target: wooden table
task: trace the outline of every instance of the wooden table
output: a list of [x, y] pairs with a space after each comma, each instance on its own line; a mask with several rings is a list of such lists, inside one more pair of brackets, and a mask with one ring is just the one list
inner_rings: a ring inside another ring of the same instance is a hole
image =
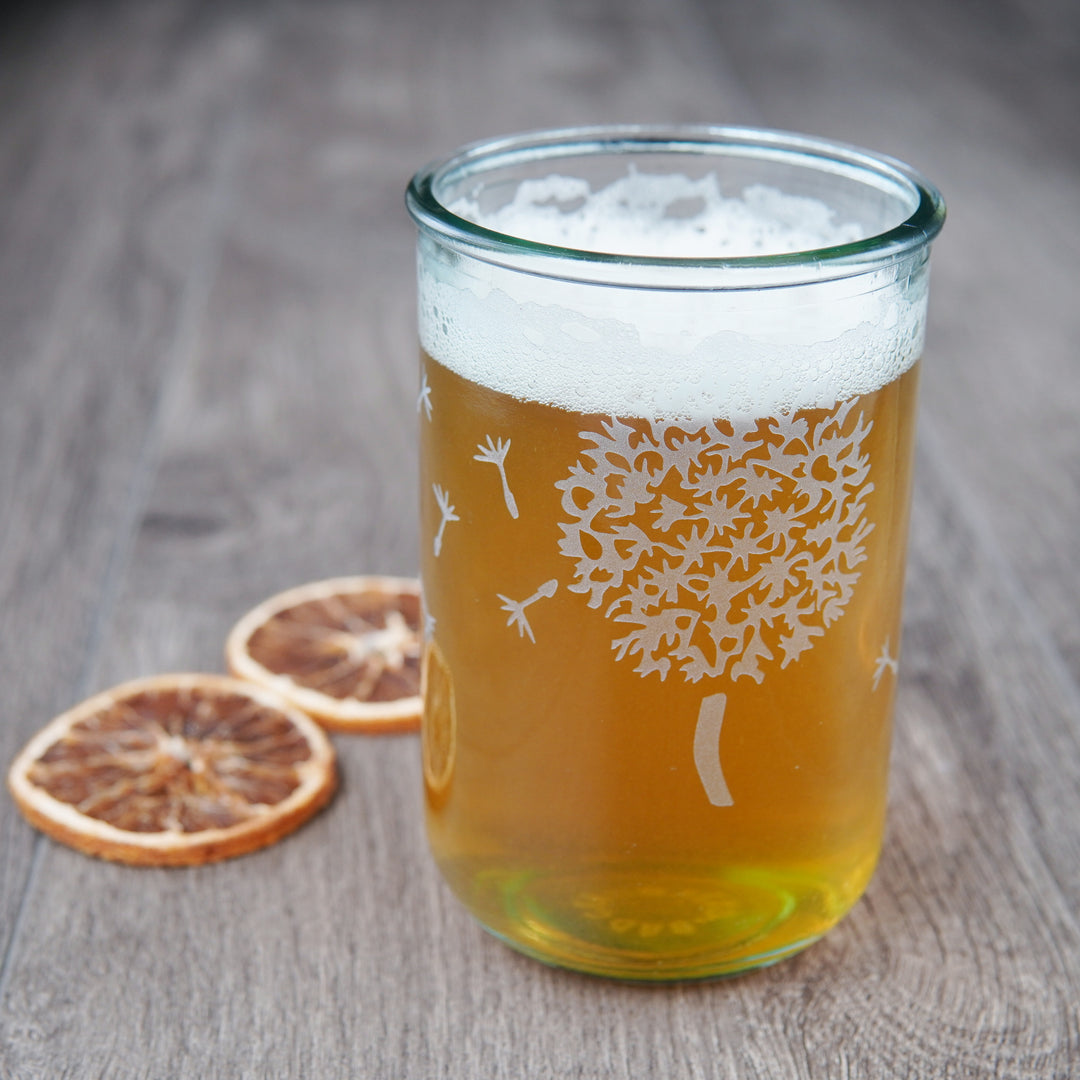
[[412, 170], [465, 140], [522, 129], [601, 120], [765, 123], [854, 141], [911, 160], [945, 190], [951, 216], [936, 247], [888, 840], [867, 896], [829, 937], [790, 962], [727, 982], [648, 989], [547, 970], [486, 937], [447, 893], [425, 851], [416, 738], [337, 739], [345, 785], [329, 811], [279, 846], [230, 863], [187, 871], [137, 871], [90, 860], [42, 838], [0, 797], [0, 1075], [5, 1078], [336, 1077], [1061, 1077], [1080, 1075], [1080, 355], [1080, 12], [1073, 0], [875, 3], [852, 0], [583, 0], [421, 1], [73, 0], [4, 11], [0, 39], [0, 757], [8, 761], [36, 728], [87, 693], [128, 677], [165, 670], [221, 670], [224, 632], [250, 604], [289, 584], [352, 571], [413, 572], [417, 564], [413, 230], [401, 203]]

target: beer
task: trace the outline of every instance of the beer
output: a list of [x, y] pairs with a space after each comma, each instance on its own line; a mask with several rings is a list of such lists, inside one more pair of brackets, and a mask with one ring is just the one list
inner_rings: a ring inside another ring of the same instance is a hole
[[[456, 730], [452, 777], [428, 806], [431, 847], [449, 884], [487, 926], [528, 952], [598, 973], [644, 977], [670, 969], [684, 975], [730, 971], [813, 940], [835, 923], [864, 889], [878, 856], [884, 817], [894, 662], [897, 651], [917, 367], [852, 404], [847, 427], [867, 429], [856, 454], [870, 462], [861, 523], [867, 532], [851, 598], [826, 630], [823, 611], [810, 610], [796, 628], [821, 635], [787, 665], [782, 640], [792, 632], [780, 619], [731, 625], [733, 635], [757, 638], [759, 682], [749, 670], [684, 677], [661, 640], [653, 650], [668, 669], [638, 673], [643, 658], [612, 648], [623, 628], [583, 593], [568, 548], [563, 501], [576, 493], [558, 487], [613, 423], [651, 435], [650, 422], [577, 414], [477, 387], [425, 355], [422, 368], [434, 408], [422, 428], [422, 532], [425, 599], [453, 687]], [[703, 703], [723, 694], [725, 701], [718, 738], [708, 749], [720, 763], [730, 805], [713, 805], [695, 760], [695, 735]], [[671, 609], [701, 604], [703, 616], [718, 614], [687, 586], [709, 569], [748, 581], [768, 551], [732, 567], [718, 539], [713, 554], [680, 575], [686, 583]], [[705, 530], [689, 521], [657, 523], [666, 490], [656, 492], [627, 524], [670, 549]], [[807, 510], [791, 489], [758, 498], [754, 522], [740, 531], [765, 534], [768, 512], [785, 504]], [[641, 462], [674, 492], [677, 476], [658, 477], [661, 457], [645, 439]], [[741, 610], [779, 599], [761, 584], [746, 591]], [[806, 591], [806, 567], [796, 554], [788, 592]], [[633, 570], [644, 581], [664, 558], [645, 552]], [[663, 425], [685, 434], [733, 428], [722, 423]], [[448, 492], [456, 519], [447, 522], [434, 490]], [[499, 470], [484, 455], [485, 446], [507, 447]], [[831, 410], [818, 409], [794, 417], [820, 425]], [[751, 429], [770, 437], [778, 422], [765, 418]], [[822, 523], [820, 513], [787, 533], [803, 533]]]
[[[757, 264], [733, 265], [728, 278], [701, 277], [700, 238], [769, 254], [859, 241], [859, 228], [808, 197], [749, 187], [733, 201], [713, 176], [627, 176], [585, 188], [554, 169], [487, 208], [474, 187], [453, 205], [456, 216], [533, 242], [579, 249], [565, 267], [499, 239], [484, 258], [444, 236], [410, 203], [425, 232], [420, 243], [421, 540], [425, 627], [423, 751], [428, 833], [433, 855], [454, 892], [485, 927], [521, 951], [551, 963], [603, 975], [650, 980], [713, 976], [769, 963], [811, 944], [848, 912], [872, 876], [884, 827], [892, 704], [896, 680], [916, 392], [926, 296], [926, 244], [860, 272], [832, 272], [817, 254], [795, 275], [783, 257], [766, 267], [782, 287], [761, 288]], [[590, 244], [632, 256], [580, 268]], [[687, 248], [688, 264], [649, 266], [639, 255], [680, 256]]]

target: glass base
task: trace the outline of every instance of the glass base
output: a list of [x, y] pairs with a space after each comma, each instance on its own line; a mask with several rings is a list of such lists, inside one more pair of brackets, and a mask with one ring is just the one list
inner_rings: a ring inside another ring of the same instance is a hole
[[568, 872], [488, 869], [466, 876], [448, 874], [452, 885], [486, 930], [516, 950], [550, 965], [600, 976], [641, 981], [698, 980], [728, 976], [768, 965], [807, 948], [841, 918], [858, 896], [815, 878], [769, 868], [730, 867], [704, 872], [642, 869]]

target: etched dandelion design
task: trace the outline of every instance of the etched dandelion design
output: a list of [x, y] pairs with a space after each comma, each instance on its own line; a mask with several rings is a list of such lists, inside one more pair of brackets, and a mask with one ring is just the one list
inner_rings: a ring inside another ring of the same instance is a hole
[[882, 651], [876, 660], [873, 678], [872, 689], [876, 691], [886, 670], [890, 670], [894, 677], [898, 674], [898, 659], [892, 656], [890, 652], [890, 639], [886, 638]]
[[498, 471], [501, 480], [503, 497], [508, 512], [513, 519], [518, 519], [518, 510], [516, 502], [508, 483], [505, 468], [505, 460], [511, 444], [509, 439], [500, 438], [496, 441], [492, 436], [488, 435], [485, 443], [477, 445], [478, 454], [474, 455], [474, 460], [480, 462], [494, 464]]
[[451, 504], [448, 492], [435, 483], [432, 488], [440, 513], [440, 523], [433, 540], [434, 555], [438, 557], [441, 552], [444, 534], [447, 523], [460, 521], [460, 518], [455, 511], [455, 507]]
[[506, 626], [517, 626], [520, 637], [527, 635], [530, 641], [535, 643], [535, 637], [525, 612], [527, 607], [543, 598], [551, 598], [558, 589], [558, 579], [552, 579], [542, 584], [530, 597], [522, 601], [515, 601], [502, 594], [497, 594], [498, 599], [503, 601], [502, 610], [510, 614]]
[[[863, 543], [874, 527], [865, 514], [870, 464], [861, 444], [873, 425], [846, 401], [823, 415], [794, 414], [747, 422], [713, 421], [691, 431], [660, 422], [607, 420], [601, 431], [580, 433], [588, 448], [557, 487], [562, 493], [561, 553], [575, 562], [572, 590], [583, 594], [624, 632], [612, 641], [618, 660], [632, 660], [640, 676], [678, 674], [690, 682], [723, 676], [763, 681], [765, 663], [779, 657], [782, 669], [797, 659], [841, 615], [854, 590], [865, 555]], [[695, 742], [695, 760], [708, 796], [718, 806], [732, 803], [718, 761], [718, 737], [727, 696], [718, 693], [703, 700]]]
[[421, 385], [418, 394], [416, 406], [418, 414], [423, 413], [430, 422], [432, 415], [431, 388], [428, 381], [427, 372], [422, 372]]

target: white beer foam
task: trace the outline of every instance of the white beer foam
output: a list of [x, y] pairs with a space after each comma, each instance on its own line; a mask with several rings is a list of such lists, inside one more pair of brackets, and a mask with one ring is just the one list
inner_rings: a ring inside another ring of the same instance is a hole
[[627, 176], [594, 193], [585, 179], [559, 176], [521, 182], [511, 203], [485, 214], [474, 200], [465, 197], [449, 207], [454, 213], [498, 232], [543, 243], [582, 250], [626, 255], [707, 258], [767, 255], [807, 251], [865, 238], [864, 230], [855, 223], [836, 223], [834, 212], [817, 199], [789, 195], [764, 185], [750, 185], [737, 197], [724, 197], [713, 172], [695, 181], [685, 176], [644, 174], [632, 168]]
[[[805, 407], [824, 407], [883, 386], [907, 370], [921, 354], [926, 295], [926, 273], [897, 275], [895, 269], [834, 281], [760, 290], [676, 291], [585, 284], [543, 277], [472, 259], [445, 258], [432, 240], [422, 239], [420, 261], [420, 337], [426, 352], [461, 376], [515, 397], [582, 412], [658, 418], [761, 417]], [[754, 185], [735, 197], [722, 195], [715, 177], [654, 176], [634, 172], [594, 193], [583, 180], [558, 176], [521, 183], [512, 202], [488, 213], [466, 199], [450, 207], [456, 214], [506, 234], [559, 246], [640, 256], [726, 257], [812, 250], [861, 238], [858, 226], [838, 222], [825, 203]]]

